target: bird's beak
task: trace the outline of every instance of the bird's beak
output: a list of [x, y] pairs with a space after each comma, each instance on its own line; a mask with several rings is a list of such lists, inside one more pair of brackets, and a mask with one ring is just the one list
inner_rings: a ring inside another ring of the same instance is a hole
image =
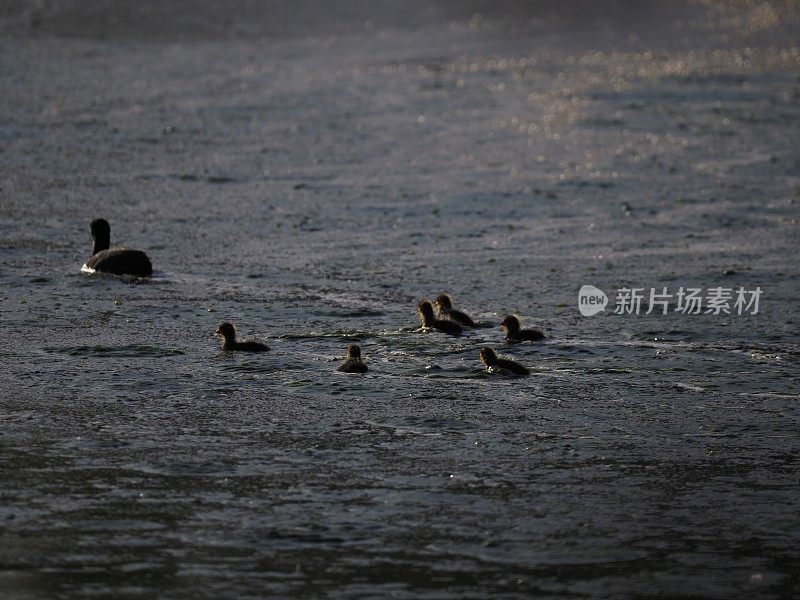
[[220, 329], [219, 328], [215, 331], [214, 335], [221, 335], [222, 333]]

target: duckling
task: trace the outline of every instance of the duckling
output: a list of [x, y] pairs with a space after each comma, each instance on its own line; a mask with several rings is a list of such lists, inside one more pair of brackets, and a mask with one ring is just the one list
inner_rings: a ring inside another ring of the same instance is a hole
[[436, 329], [449, 335], [460, 336], [463, 332], [463, 327], [454, 321], [435, 319], [432, 305], [429, 301], [425, 300], [418, 305], [418, 312], [422, 320], [423, 327]]
[[360, 346], [356, 344], [348, 345], [346, 361], [336, 369], [337, 371], [347, 373], [364, 373], [368, 371], [368, 367], [363, 362], [361, 358], [361, 350]]
[[528, 369], [514, 361], [509, 359], [499, 358], [492, 348], [484, 347], [480, 351], [480, 359], [487, 367], [490, 372], [505, 371], [509, 372], [517, 376], [526, 376], [531, 373]]
[[141, 277], [148, 277], [152, 275], [152, 265], [147, 255], [143, 251], [121, 247], [110, 248], [110, 224], [104, 219], [100, 218], [92, 221], [90, 226], [93, 239], [93, 246], [92, 255], [83, 266], [83, 270], [90, 272], [101, 272], [119, 275], [131, 275]]
[[520, 323], [516, 316], [509, 315], [502, 321], [501, 325], [506, 331], [506, 338], [507, 342], [512, 343], [524, 341], [537, 341], [546, 339], [544, 333], [539, 330], [534, 328], [530, 329], [520, 329]]
[[236, 342], [236, 334], [234, 326], [230, 323], [225, 322], [220, 325], [215, 334], [223, 338], [222, 351], [229, 351], [262, 352], [269, 350], [269, 347], [259, 342], [252, 341]]
[[445, 316], [450, 319], [465, 327], [476, 327], [476, 324], [470, 316], [463, 312], [452, 308], [452, 299], [446, 294], [441, 294], [435, 299], [435, 304], [440, 314]]

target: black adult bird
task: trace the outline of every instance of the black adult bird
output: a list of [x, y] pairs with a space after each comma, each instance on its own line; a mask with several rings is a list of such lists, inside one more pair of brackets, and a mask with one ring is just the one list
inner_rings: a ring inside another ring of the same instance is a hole
[[364, 373], [368, 371], [368, 367], [363, 362], [361, 358], [361, 350], [360, 346], [356, 344], [348, 345], [346, 361], [336, 369], [338, 371], [348, 373]]
[[152, 265], [147, 255], [143, 251], [121, 247], [110, 248], [110, 227], [106, 219], [96, 219], [91, 222], [91, 232], [93, 239], [93, 248], [92, 255], [84, 265], [84, 269], [93, 272], [100, 272], [118, 275], [131, 275], [141, 277], [148, 277], [152, 275]]
[[446, 294], [441, 294], [435, 299], [435, 304], [441, 315], [443, 315], [465, 327], [474, 327], [477, 325], [470, 316], [463, 312], [453, 308], [451, 298]]
[[546, 339], [545, 333], [535, 328], [529, 329], [521, 329], [518, 317], [509, 315], [501, 322], [501, 326], [506, 330], [506, 340], [511, 343], [525, 341], [537, 341]]
[[509, 359], [499, 358], [491, 348], [485, 347], [480, 350], [480, 360], [486, 365], [488, 370], [493, 371], [505, 371], [518, 376], [526, 376], [531, 373], [528, 369], [514, 361]]
[[447, 320], [435, 319], [433, 308], [429, 301], [425, 300], [419, 304], [418, 309], [422, 322], [423, 327], [435, 329], [449, 335], [460, 336], [463, 332], [463, 328], [457, 323]]
[[236, 339], [236, 334], [234, 326], [230, 323], [225, 322], [220, 325], [215, 334], [223, 338], [222, 351], [229, 351], [262, 352], [269, 350], [269, 347], [262, 343], [253, 341], [238, 342]]

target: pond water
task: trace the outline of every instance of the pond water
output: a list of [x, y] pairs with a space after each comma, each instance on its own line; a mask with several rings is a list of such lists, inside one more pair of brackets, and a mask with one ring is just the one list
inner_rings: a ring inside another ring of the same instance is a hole
[[[258, 598], [797, 597], [800, 538], [798, 279], [800, 57], [791, 7], [773, 23], [767, 2], [732, 25], [711, 6], [644, 10], [627, 21], [570, 20], [559, 12], [472, 15], [443, 2], [439, 11], [385, 16], [332, 29], [255, 31], [249, 11], [232, 17], [238, 38], [215, 30], [218, 8], [192, 16], [193, 36], [150, 35], [152, 23], [96, 21], [57, 1], [42, 15], [11, 11], [10, 24], [34, 24], [0, 40], [0, 360], [0, 591], [4, 598]], [[645, 314], [614, 314], [616, 291], [624, 287], [762, 289], [758, 314]], [[458, 307], [491, 324], [512, 313], [548, 334], [547, 342], [508, 346], [498, 325], [471, 330], [460, 339], [419, 330], [416, 304], [446, 291]], [[111, 221], [112, 241], [147, 251], [157, 272], [152, 280], [133, 282], [79, 271], [90, 251], [89, 221], [101, 216]], [[223, 320], [272, 347], [267, 354], [222, 353], [213, 332]], [[530, 378], [511, 379], [486, 373], [477, 357], [484, 345], [529, 367]], [[609, 294], [607, 310], [589, 318], [578, 313], [577, 289], [590, 283]], [[349, 343], [360, 343], [370, 371], [365, 377], [335, 373]]]

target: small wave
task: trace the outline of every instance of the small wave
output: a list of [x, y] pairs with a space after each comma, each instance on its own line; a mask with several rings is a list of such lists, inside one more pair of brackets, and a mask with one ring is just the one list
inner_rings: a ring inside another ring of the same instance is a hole
[[153, 357], [157, 358], [164, 357], [184, 355], [183, 351], [171, 348], [164, 348], [147, 345], [136, 345], [110, 346], [79, 346], [58, 348], [54, 347], [45, 348], [44, 351], [48, 353], [59, 354], [66, 354], [72, 356], [118, 357], [126, 357], [130, 358], [143, 357]]
[[197, 476], [233, 476], [238, 474], [238, 467], [234, 465], [223, 464], [207, 462], [207, 463], [190, 464], [186, 463], [140, 463], [127, 465], [127, 467], [133, 470], [153, 475], [176, 476], [192, 477]]
[[409, 416], [389, 419], [381, 421], [368, 420], [364, 422], [372, 426], [380, 428], [387, 428], [399, 431], [422, 433], [432, 433], [462, 431], [474, 431], [479, 429], [478, 424], [470, 421], [450, 418], [426, 417]]
[[294, 334], [283, 334], [277, 338], [281, 340], [295, 340], [318, 339], [331, 339], [354, 340], [369, 339], [381, 337], [382, 333], [359, 331], [345, 331], [339, 330], [331, 332], [314, 332]]
[[92, 275], [98, 278], [104, 278], [122, 281], [126, 283], [135, 283], [139, 284], [148, 283], [160, 283], [171, 282], [166, 273], [160, 271], [154, 270], [150, 276], [146, 277], [141, 277], [134, 275], [119, 275], [111, 273], [99, 272], [89, 267], [84, 263], [79, 270], [83, 273]]

